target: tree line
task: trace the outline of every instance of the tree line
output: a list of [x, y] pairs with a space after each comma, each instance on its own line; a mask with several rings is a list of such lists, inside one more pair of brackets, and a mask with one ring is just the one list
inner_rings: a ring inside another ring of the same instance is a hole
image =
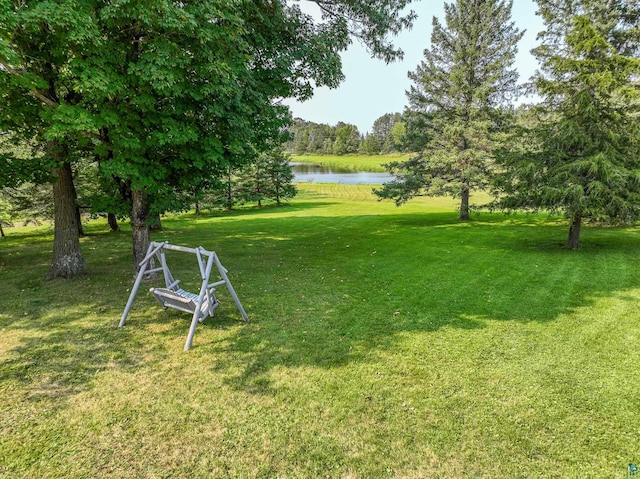
[[326, 124], [310, 122], [296, 117], [288, 129], [290, 135], [288, 140], [285, 144], [285, 149], [290, 153], [298, 155], [310, 154], [333, 155], [358, 154], [374, 155], [412, 151], [406, 132], [407, 128], [407, 123], [404, 115], [400, 113], [388, 113], [376, 119], [373, 124], [372, 131], [364, 134], [360, 133], [356, 125], [340, 122], [333, 126]]
[[[237, 167], [230, 167], [219, 184], [200, 187], [192, 192], [191, 197], [185, 197], [174, 207], [165, 204], [163, 211], [153, 210], [149, 222], [152, 229], [161, 228], [159, 216], [166, 211], [181, 211], [193, 209], [197, 215], [206, 210], [226, 209], [230, 210], [239, 205], [252, 204], [262, 207], [264, 202], [270, 202], [278, 206], [291, 199], [298, 193], [293, 183], [293, 174], [289, 155], [278, 146], [261, 154], [251, 163]], [[81, 158], [74, 163], [72, 175], [74, 183], [77, 223], [80, 235], [84, 235], [83, 228], [83, 219], [102, 217], [106, 216], [111, 231], [119, 231], [119, 221], [127, 219], [129, 207], [116, 188], [102, 177], [98, 164], [92, 158]], [[40, 181], [28, 181], [24, 179], [13, 186], [0, 187], [0, 237], [5, 237], [4, 228], [12, 226], [17, 222], [26, 225], [32, 223], [38, 225], [44, 220], [52, 221], [54, 217], [53, 202], [53, 194], [50, 184], [44, 179]], [[0, 138], [0, 149], [11, 150], [11, 146]]]

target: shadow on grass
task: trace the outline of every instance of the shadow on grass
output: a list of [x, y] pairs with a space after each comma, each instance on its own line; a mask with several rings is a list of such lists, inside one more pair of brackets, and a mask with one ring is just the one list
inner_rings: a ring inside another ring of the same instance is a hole
[[[450, 213], [325, 218], [309, 217], [296, 219], [296, 229], [291, 229], [285, 219], [252, 220], [252, 226], [265, 234], [257, 245], [253, 234], [236, 235], [232, 242], [221, 241], [220, 249], [238, 265], [232, 274], [239, 278], [238, 290], [256, 325], [239, 331], [233, 343], [213, 347], [212, 353], [218, 358], [218, 369], [233, 369], [238, 364], [225, 363], [225, 358], [242, 353], [248, 360], [245, 370], [232, 381], [233, 387], [268, 395], [271, 390], [268, 372], [275, 367], [339, 367], [351, 362], [367, 361], [376, 351], [390, 350], [407, 333], [432, 333], [442, 329], [481, 330], [491, 321], [529, 322], [546, 323], [592, 305], [600, 298], [614, 295], [625, 302], [624, 292], [640, 288], [640, 279], [631, 266], [637, 261], [640, 239], [635, 232], [621, 228], [584, 228], [582, 249], [570, 251], [563, 248], [566, 225], [561, 221], [545, 221], [529, 216], [484, 215], [480, 220], [461, 223]], [[260, 251], [242, 252], [249, 240]], [[276, 235], [287, 240], [273, 240]]]
[[26, 317], [22, 320], [14, 321], [7, 327], [3, 327], [5, 341], [9, 332], [20, 330], [22, 334], [4, 360], [0, 362], [0, 379], [20, 384], [24, 400], [32, 401], [49, 400], [58, 407], [63, 407], [66, 399], [90, 387], [95, 376], [102, 370], [114, 368], [125, 370], [134, 370], [140, 359], [139, 352], [143, 345], [128, 331], [117, 331], [113, 324], [102, 321], [94, 325], [86, 320], [88, 313], [86, 304], [81, 308], [75, 308], [73, 313], [43, 317]]
[[193, 214], [183, 214], [178, 216], [173, 219], [174, 222], [187, 223], [191, 220], [204, 220], [218, 218], [230, 218], [251, 216], [272, 215], [275, 213], [281, 215], [286, 215], [296, 211], [304, 211], [318, 208], [322, 208], [336, 204], [336, 202], [328, 201], [297, 201], [294, 203], [286, 203], [279, 206], [274, 204], [265, 205], [261, 207], [255, 206], [244, 206], [237, 207], [231, 210], [215, 210], [205, 211], [199, 215]]
[[[460, 223], [454, 213], [397, 214], [292, 218], [285, 214], [274, 217], [271, 209], [237, 211], [201, 220], [196, 228], [184, 228], [185, 218], [166, 221], [167, 231], [156, 233], [154, 239], [208, 247], [212, 243], [253, 323], [238, 328], [238, 314], [224, 287], [219, 294], [224, 303], [214, 318], [198, 326], [193, 346], [200, 359], [215, 360], [215, 368], [228, 374], [230, 386], [254, 394], [273, 394], [270, 370], [306, 366], [332, 368], [367, 360], [378, 351], [391, 350], [404, 334], [436, 332], [443, 329], [481, 331], [489, 321], [536, 322], [544, 324], [593, 303], [595, 299], [640, 288], [640, 279], [633, 269], [640, 247], [640, 238], [636, 232], [620, 229], [584, 229], [583, 248], [575, 252], [562, 249], [566, 226], [561, 222], [541, 221], [539, 217], [520, 217], [484, 214], [472, 222]], [[89, 387], [96, 372], [106, 367], [133, 368], [141, 361], [163, 361], [162, 346], [143, 359], [140, 351], [146, 346], [139, 324], [120, 329], [115, 326], [127, 299], [131, 278], [128, 258], [130, 247], [128, 234], [112, 236], [105, 232], [84, 238], [83, 247], [92, 276], [70, 282], [43, 283], [49, 245], [37, 244], [18, 255], [19, 243], [3, 250], [5, 272], [16, 277], [6, 294], [16, 296], [0, 318], [4, 331], [21, 331], [21, 337], [0, 365], [0, 377], [22, 383], [36, 399], [39, 394], [65, 396]], [[173, 314], [162, 315], [162, 309], [146, 299], [143, 307], [157, 308], [160, 330], [151, 332], [164, 344], [186, 337], [189, 319], [183, 321]], [[176, 257], [171, 267], [197, 277], [192, 256]], [[91, 312], [105, 311], [98, 325], [86, 319]], [[240, 220], [232, 222], [216, 221], [229, 215]], [[21, 292], [35, 298], [30, 306], [28, 298], [19, 299]], [[139, 313], [139, 299], [128, 322]], [[216, 341], [219, 331], [232, 335]], [[33, 316], [21, 318], [25, 309]], [[319, 206], [314, 203], [291, 208]]]
[[[0, 311], [0, 382], [19, 385], [18, 394], [26, 401], [49, 401], [50, 406], [63, 407], [68, 398], [91, 387], [96, 374], [105, 369], [133, 370], [140, 360], [139, 352], [143, 347], [139, 337], [126, 330], [118, 331], [114, 322], [106, 317], [118, 315], [120, 296], [125, 295], [130, 282], [114, 275], [114, 258], [120, 255], [123, 247], [128, 247], [129, 236], [92, 233], [89, 237], [83, 238], [82, 242], [89, 273], [83, 277], [67, 280], [45, 280], [51, 254], [49, 241], [33, 241], [27, 244], [18, 240], [4, 245], [0, 252], [2, 273], [5, 280], [3, 284], [3, 307]], [[117, 270], [121, 274], [131, 269], [120, 264]]]

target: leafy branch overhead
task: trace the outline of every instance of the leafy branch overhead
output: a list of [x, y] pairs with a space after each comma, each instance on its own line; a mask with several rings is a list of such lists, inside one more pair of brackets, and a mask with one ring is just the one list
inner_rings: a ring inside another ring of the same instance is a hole
[[403, 58], [403, 53], [401, 49], [396, 48], [388, 37], [397, 35], [403, 30], [411, 28], [416, 17], [415, 12], [411, 11], [403, 15], [406, 8], [413, 0], [353, 0], [349, 1], [313, 0], [321, 10], [323, 20], [327, 21], [330, 28], [345, 40], [349, 42], [349, 37], [353, 37], [361, 41], [367, 48], [373, 57], [389, 62]]

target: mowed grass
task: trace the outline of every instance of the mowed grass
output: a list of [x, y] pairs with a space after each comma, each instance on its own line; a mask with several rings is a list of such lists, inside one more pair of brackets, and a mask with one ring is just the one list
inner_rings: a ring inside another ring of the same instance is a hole
[[292, 161], [319, 164], [327, 167], [352, 171], [381, 172], [387, 171], [383, 165], [395, 161], [406, 161], [412, 155], [408, 154], [391, 154], [387, 155], [376, 155], [372, 156], [364, 155], [292, 155]]
[[[639, 366], [640, 236], [635, 228], [583, 228], [583, 247], [575, 252], [561, 248], [568, 230], [564, 221], [544, 216], [479, 215], [468, 223], [458, 223], [453, 201], [418, 199], [400, 208], [375, 201], [367, 186], [304, 184], [298, 198], [282, 208], [247, 209], [205, 217], [183, 215], [167, 218], [154, 239], [190, 246], [202, 245], [217, 252], [252, 322], [246, 326], [223, 287], [216, 316], [197, 328], [192, 350], [183, 353], [190, 315], [163, 309], [142, 289], [124, 328], [116, 328], [132, 284], [129, 230], [110, 235], [104, 222], [91, 222], [82, 245], [90, 273], [80, 280], [44, 282], [52, 241], [50, 228], [9, 230], [9, 237], [0, 243], [0, 268], [3, 296], [0, 312], [0, 476], [21, 478], [260, 477], [305, 478], [586, 478], [625, 477], [628, 463], [640, 461]], [[195, 258], [177, 253], [168, 257], [173, 273], [193, 289], [199, 283]]]

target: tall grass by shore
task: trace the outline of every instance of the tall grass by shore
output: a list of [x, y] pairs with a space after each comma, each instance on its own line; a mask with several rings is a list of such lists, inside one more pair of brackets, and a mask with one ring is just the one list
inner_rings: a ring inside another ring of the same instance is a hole
[[376, 155], [372, 156], [364, 155], [293, 155], [292, 160], [298, 162], [312, 163], [334, 168], [338, 168], [347, 169], [353, 171], [376, 172], [385, 172], [386, 170], [383, 164], [395, 161], [406, 161], [411, 156], [408, 154], [394, 154], [392, 155]]
[[[639, 416], [639, 364], [640, 236], [635, 228], [585, 228], [580, 251], [564, 250], [565, 222], [544, 216], [478, 215], [469, 223], [458, 223], [453, 201], [417, 199], [400, 208], [374, 199], [369, 186], [304, 184], [299, 197], [283, 208], [245, 209], [203, 217], [180, 215], [169, 217], [153, 239], [216, 250], [252, 322], [245, 326], [223, 288], [217, 315], [198, 327], [191, 352], [182, 352], [190, 316], [163, 309], [142, 289], [124, 329], [116, 327], [132, 282], [129, 230], [113, 235], [102, 220], [89, 223], [82, 244], [90, 274], [72, 281], [45, 281], [52, 239], [49, 228], [12, 229], [0, 245], [3, 300], [0, 316], [0, 476], [29, 478], [250, 477], [420, 478], [479, 477], [584, 478], [625, 477], [627, 464], [640, 461]], [[200, 283], [194, 258], [178, 254], [168, 257], [173, 271], [189, 290]]]

